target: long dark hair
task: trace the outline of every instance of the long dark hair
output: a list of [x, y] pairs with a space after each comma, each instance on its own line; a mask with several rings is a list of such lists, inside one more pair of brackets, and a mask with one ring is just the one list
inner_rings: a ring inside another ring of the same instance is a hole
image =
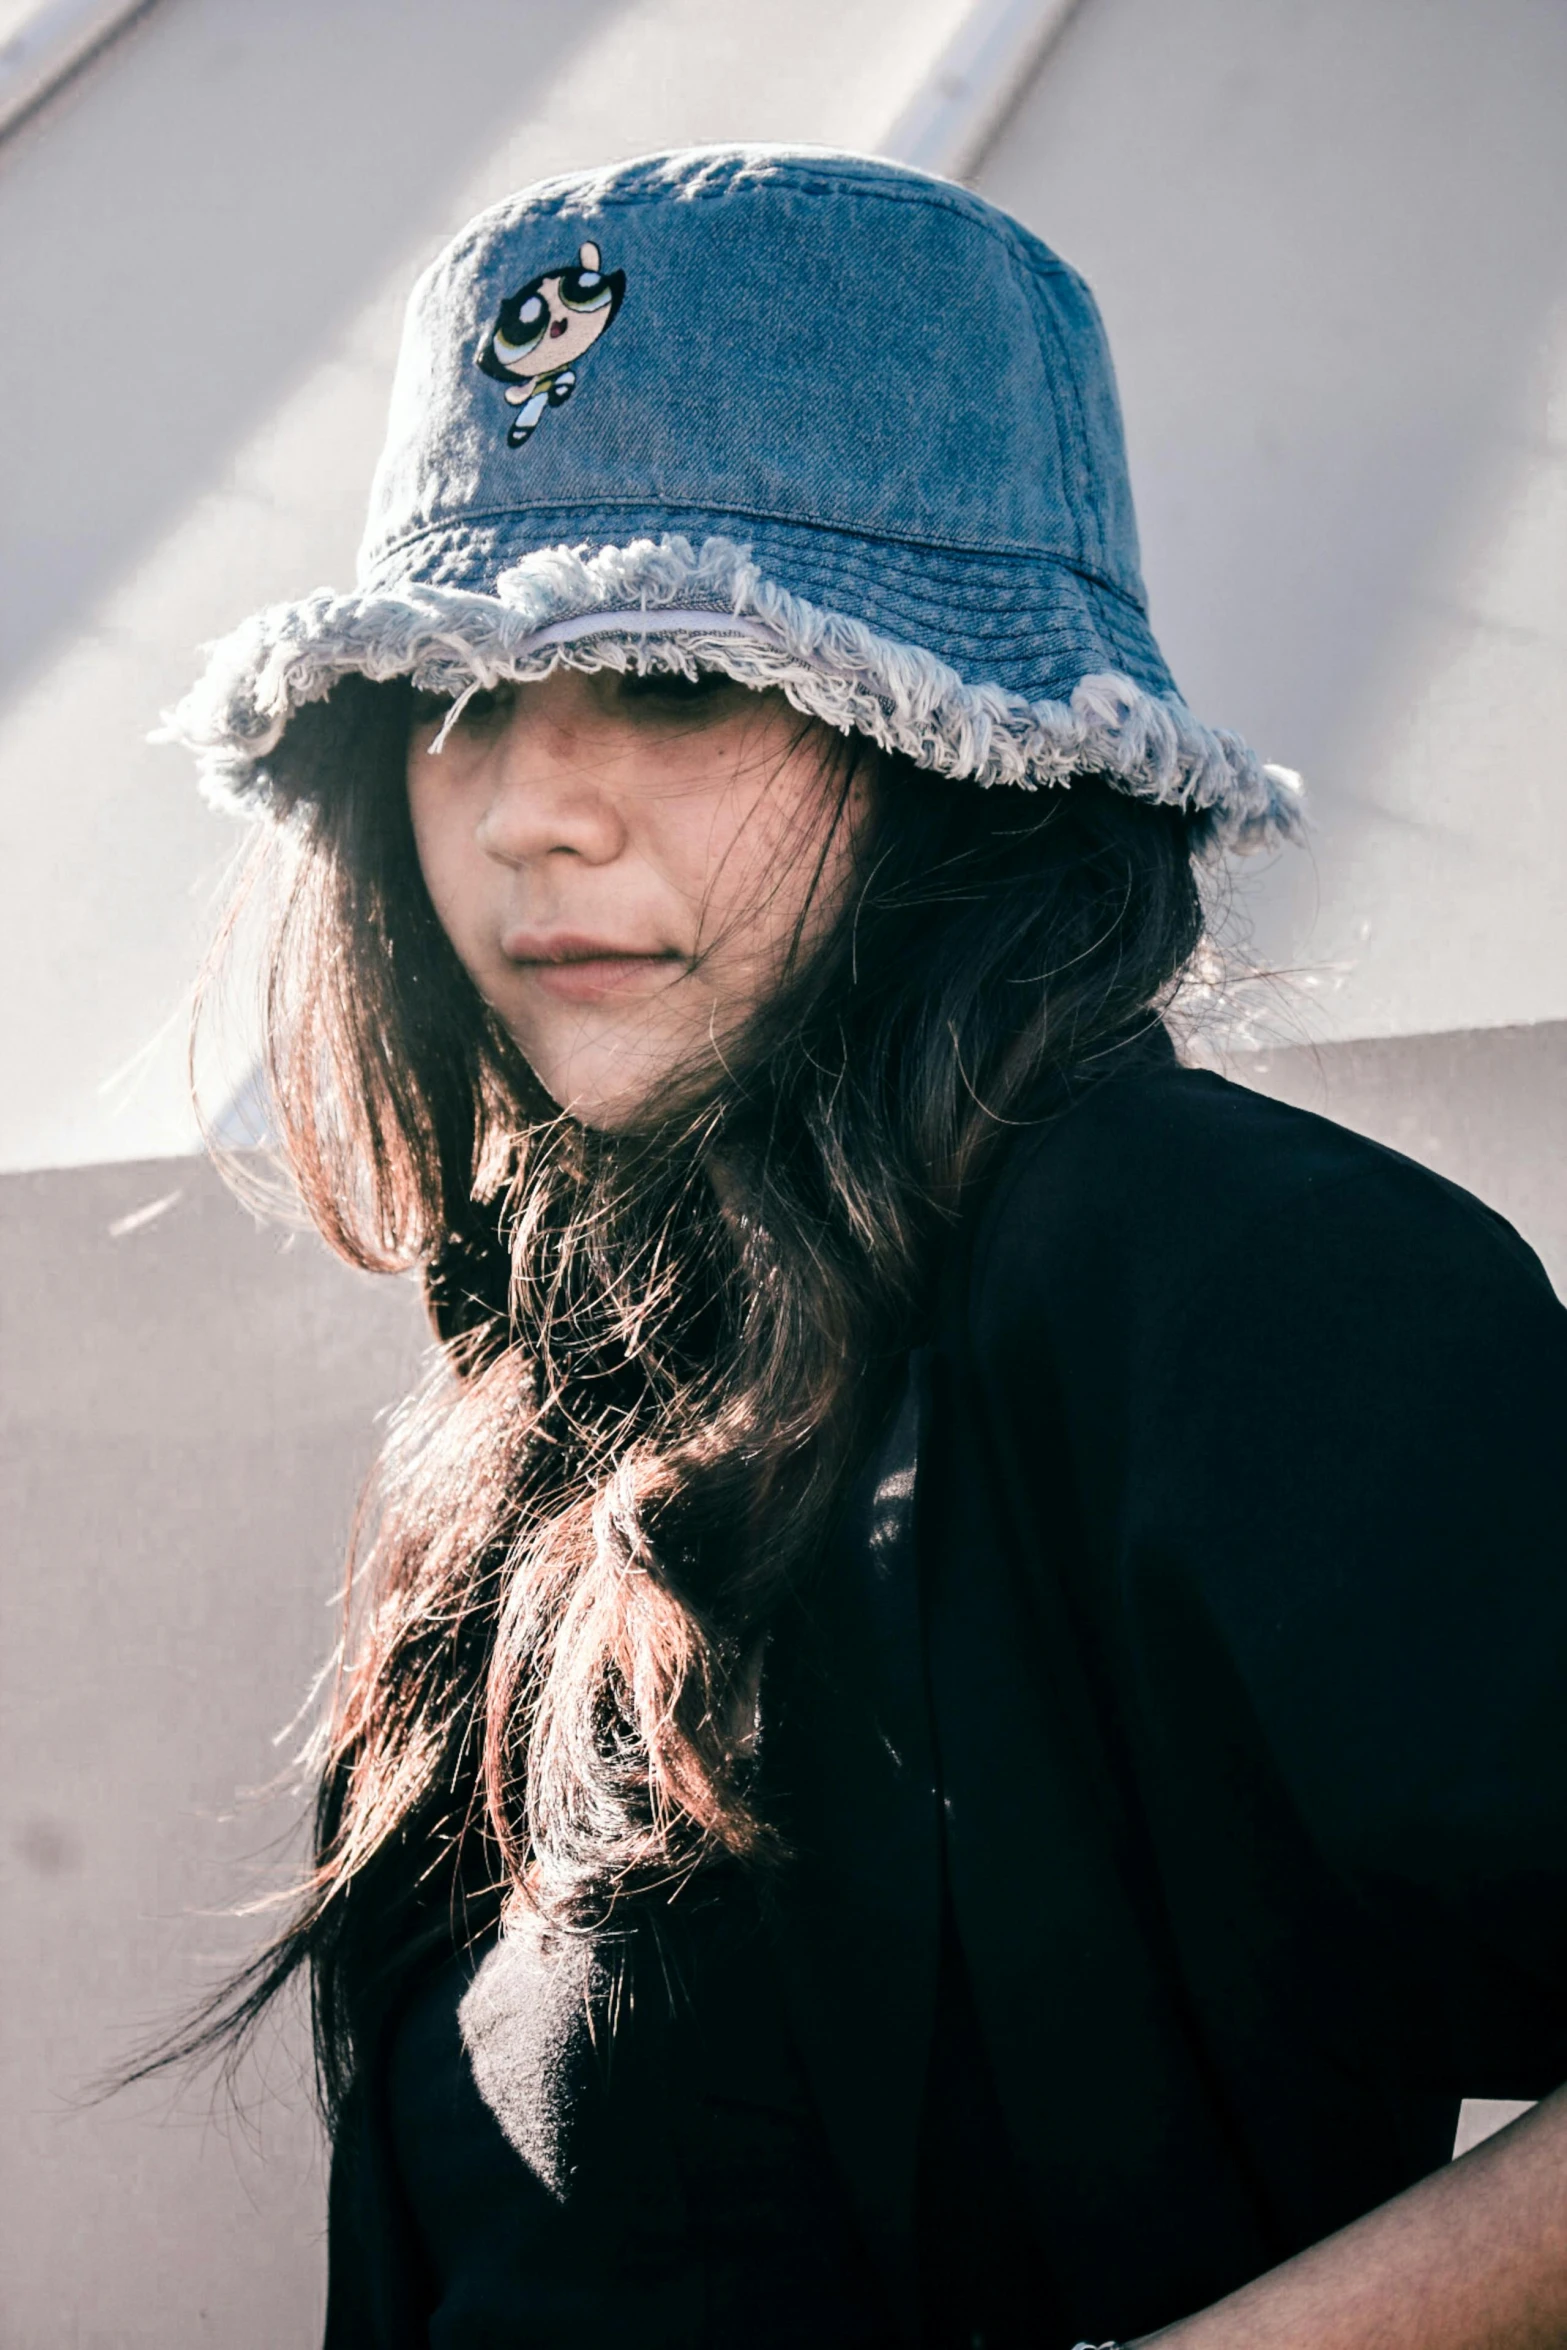
[[419, 870], [401, 777], [413, 704], [410, 688], [351, 679], [296, 719], [272, 768], [284, 815], [265, 854], [283, 873], [266, 987], [269, 1072], [281, 1144], [307, 1210], [334, 1249], [360, 1267], [422, 1269], [446, 1360], [392, 1438], [320, 1744], [315, 1860], [288, 1926], [179, 2042], [183, 2053], [234, 2042], [298, 1969], [309, 1972], [322, 2094], [335, 2110], [379, 2016], [421, 1954], [488, 1930], [508, 1902], [526, 1902], [560, 1927], [602, 1930], [624, 1906], [723, 1856], [760, 1868], [776, 1853], [752, 1774], [762, 1653], [769, 1626], [809, 1566], [921, 1320], [940, 1242], [1005, 1135], [1160, 1016], [1202, 934], [1190, 830], [1180, 812], [1137, 804], [1090, 775], [1042, 793], [954, 784], [819, 729], [824, 787], [840, 822], [856, 772], [873, 763], [871, 808], [850, 900], [824, 940], [799, 959], [719, 1080], [685, 1091], [632, 1134], [591, 1134], [557, 1113], [469, 983], [434, 915]]

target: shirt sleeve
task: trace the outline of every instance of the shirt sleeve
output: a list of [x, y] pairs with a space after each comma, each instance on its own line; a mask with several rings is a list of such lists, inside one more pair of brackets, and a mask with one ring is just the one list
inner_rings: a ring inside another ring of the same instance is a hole
[[[1463, 1192], [1392, 1154], [1355, 1148], [1256, 1199], [1238, 1222], [1169, 1200], [1135, 1227], [1106, 1210], [1066, 1243], [1049, 1208], [1012, 1228], [1010, 1304], [1000, 1310], [998, 1408], [1014, 1414], [1014, 1451], [1038, 1464], [1040, 1517], [1076, 1513], [1075, 1596], [1101, 1664], [1104, 1698], [1146, 1806], [1172, 1901], [1201, 1887], [1206, 1929], [1253, 1939], [1261, 1966], [1294, 1967], [1297, 1999], [1346, 2062], [1453, 2096], [1539, 2097], [1567, 2076], [1567, 1545], [1563, 1532], [1567, 1319], [1537, 1261], [1509, 1226]], [[1057, 1415], [1066, 1435], [1060, 1456], [1039, 1441], [1037, 1417]]]

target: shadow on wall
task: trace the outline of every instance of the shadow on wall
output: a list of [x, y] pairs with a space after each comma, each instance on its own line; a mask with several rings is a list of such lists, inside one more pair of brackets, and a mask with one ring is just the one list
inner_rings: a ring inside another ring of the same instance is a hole
[[[12, 353], [53, 352], [54, 366], [8, 369], [3, 500], [11, 552], [0, 594], [0, 694], [29, 673], [157, 533], [221, 476], [225, 459], [309, 370], [441, 207], [431, 191], [459, 186], [571, 52], [615, 16], [625, 0], [343, 0], [280, 0], [260, 11], [237, 0], [160, 0], [113, 49], [113, 105], [102, 105], [92, 66], [0, 149], [0, 309]], [[364, 417], [366, 482], [384, 427], [380, 409]]]

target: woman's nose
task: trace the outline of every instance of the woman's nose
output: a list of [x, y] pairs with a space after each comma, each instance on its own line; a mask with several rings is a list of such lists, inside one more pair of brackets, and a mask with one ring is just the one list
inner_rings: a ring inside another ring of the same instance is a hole
[[491, 747], [492, 786], [475, 834], [481, 850], [497, 861], [514, 867], [554, 855], [569, 855], [593, 864], [610, 863], [624, 849], [626, 833], [619, 801], [584, 729], [521, 703], [507, 728]]

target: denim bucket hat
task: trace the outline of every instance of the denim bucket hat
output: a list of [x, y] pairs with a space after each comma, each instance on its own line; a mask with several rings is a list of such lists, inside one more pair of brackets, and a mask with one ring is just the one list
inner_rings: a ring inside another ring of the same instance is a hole
[[[742, 145], [684, 150], [544, 182], [482, 213], [436, 260], [413, 291], [355, 587], [265, 609], [223, 641], [165, 731], [197, 752], [211, 796], [242, 808], [277, 804], [269, 766], [296, 712], [354, 673], [459, 696], [557, 667], [716, 668], [941, 773], [986, 784], [1044, 785], [1094, 770], [1138, 798], [1189, 807], [1224, 846], [1256, 846], [1299, 828], [1298, 780], [1185, 708], [1150, 630], [1111, 364], [1094, 301], [1078, 275], [1010, 217], [961, 187], [885, 161], [811, 149]], [[331, 759], [330, 712], [311, 726], [311, 758]]]

